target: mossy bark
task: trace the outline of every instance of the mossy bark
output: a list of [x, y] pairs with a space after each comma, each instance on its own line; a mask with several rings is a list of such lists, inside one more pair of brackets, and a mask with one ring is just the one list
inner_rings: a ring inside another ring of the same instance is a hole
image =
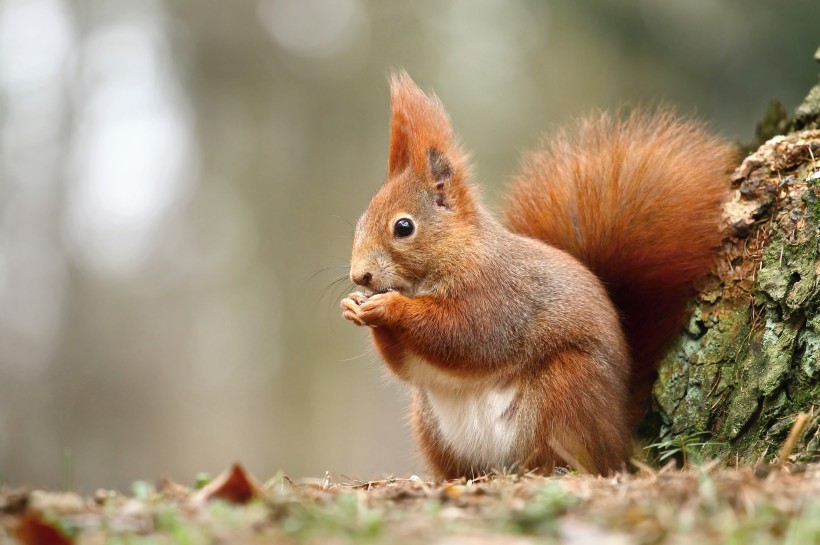
[[820, 104], [815, 100], [820, 93], [818, 85], [799, 109], [791, 126], [799, 132], [773, 138], [744, 160], [733, 176], [734, 192], [726, 207], [727, 228], [730, 234], [720, 255], [716, 275], [704, 281], [693, 304], [691, 319], [660, 365], [658, 378], [653, 393], [655, 430], [662, 442], [684, 443], [690, 438], [706, 439], [703, 455], [743, 463], [767, 462], [777, 455], [799, 413], [809, 413], [810, 421], [800, 437], [791, 459], [797, 462], [820, 458], [820, 239]]

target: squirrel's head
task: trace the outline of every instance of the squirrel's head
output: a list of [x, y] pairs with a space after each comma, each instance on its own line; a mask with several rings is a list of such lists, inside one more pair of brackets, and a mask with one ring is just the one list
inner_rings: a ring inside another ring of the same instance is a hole
[[375, 293], [395, 290], [411, 297], [431, 285], [440, 285], [441, 277], [458, 266], [454, 262], [460, 251], [467, 246], [477, 222], [477, 201], [468, 182], [467, 158], [460, 150], [453, 136], [449, 117], [437, 97], [425, 95], [403, 70], [391, 78], [391, 123], [387, 178], [356, 226], [351, 263], [350, 277], [353, 282]]

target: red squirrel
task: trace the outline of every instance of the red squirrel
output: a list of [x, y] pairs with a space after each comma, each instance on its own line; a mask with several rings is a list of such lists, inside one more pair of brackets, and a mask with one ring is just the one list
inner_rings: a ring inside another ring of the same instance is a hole
[[734, 158], [730, 147], [694, 121], [679, 118], [669, 111], [635, 112], [623, 119], [600, 113], [551, 138], [545, 148], [526, 156], [521, 171], [513, 179], [501, 222], [487, 211], [472, 184], [468, 158], [454, 137], [449, 117], [439, 99], [420, 90], [404, 71], [391, 77], [391, 120], [387, 178], [356, 225], [349, 278], [363, 289], [342, 300], [343, 318], [370, 329], [373, 341], [390, 370], [412, 388], [411, 426], [425, 460], [437, 478], [455, 478], [504, 469], [550, 472], [558, 465], [603, 475], [622, 468], [630, 455], [632, 430], [649, 399], [655, 364], [682, 321], [695, 279], [708, 272], [723, 236], [718, 224]]

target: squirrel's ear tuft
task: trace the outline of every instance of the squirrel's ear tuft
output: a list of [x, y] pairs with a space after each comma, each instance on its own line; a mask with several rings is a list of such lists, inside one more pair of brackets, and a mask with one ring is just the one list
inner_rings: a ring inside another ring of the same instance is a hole
[[440, 101], [435, 95], [427, 96], [413, 81], [405, 71], [399, 71], [390, 77], [391, 100], [391, 113], [390, 146], [388, 161], [388, 176], [393, 176], [409, 167], [419, 174], [425, 173], [431, 165], [428, 159], [428, 149], [447, 150], [452, 146], [452, 131], [449, 118]]
[[447, 198], [447, 192], [444, 187], [451, 182], [454, 176], [453, 166], [441, 151], [430, 147], [427, 151], [429, 170], [432, 177], [435, 183], [435, 203], [439, 206], [450, 208], [449, 200]]

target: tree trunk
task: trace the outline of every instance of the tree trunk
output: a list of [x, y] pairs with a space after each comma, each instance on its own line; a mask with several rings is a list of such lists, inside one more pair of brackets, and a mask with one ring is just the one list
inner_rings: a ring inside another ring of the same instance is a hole
[[733, 194], [724, 211], [730, 236], [721, 253], [716, 274], [702, 282], [686, 329], [671, 347], [659, 368], [659, 377], [653, 390], [654, 412], [650, 417], [656, 435], [667, 448], [695, 446], [706, 457], [719, 457], [731, 462], [750, 463], [773, 459], [781, 449], [799, 413], [808, 413], [808, 424], [798, 438], [791, 461], [806, 461], [820, 457], [820, 250], [818, 243], [820, 224], [820, 84], [811, 91], [791, 122], [792, 134], [774, 137], [745, 159], [733, 175]]

